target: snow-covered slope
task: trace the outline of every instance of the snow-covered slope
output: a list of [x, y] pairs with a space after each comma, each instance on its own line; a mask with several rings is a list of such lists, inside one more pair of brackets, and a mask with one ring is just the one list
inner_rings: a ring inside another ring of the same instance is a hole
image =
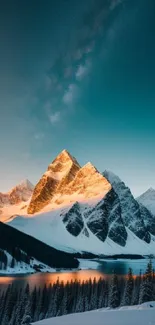
[[[7, 262], [7, 264], [5, 267], [4, 263], [2, 263], [0, 271], [0, 275], [27, 274], [33, 273], [41, 271], [42, 272], [55, 272], [55, 269], [39, 261], [32, 257], [29, 258], [28, 262], [26, 262], [27, 256], [28, 255], [21, 251], [20, 254], [23, 254], [23, 257], [25, 254], [25, 261], [21, 260], [20, 261], [15, 258], [11, 255], [5, 250], [4, 249], [3, 253], [6, 258]], [[0, 255], [2, 251], [3, 250], [0, 250]]]
[[[123, 232], [125, 228], [125, 235], [127, 238], [124, 246], [111, 239], [108, 234], [104, 241], [100, 239], [105, 235], [98, 231], [97, 227], [100, 223], [100, 210], [95, 214], [94, 227], [94, 232], [89, 227], [89, 218], [92, 219], [92, 211], [87, 220], [87, 212], [92, 210], [94, 206], [88, 206], [88, 204], [80, 203], [76, 212], [71, 211], [69, 222], [67, 217], [72, 206], [68, 207], [62, 208], [48, 212], [35, 215], [31, 218], [27, 217], [16, 217], [9, 223], [11, 226], [35, 237], [51, 246], [64, 251], [70, 252], [79, 251], [77, 252], [85, 251], [97, 254], [113, 255], [116, 254], [154, 254], [155, 250], [155, 241], [152, 239], [150, 244], [140, 239], [130, 230], [123, 226]], [[102, 226], [102, 221], [100, 228], [104, 233], [105, 229]], [[119, 234], [116, 227], [116, 240]], [[81, 225], [78, 221], [78, 218], [81, 218]], [[80, 210], [80, 216], [77, 215]], [[118, 226], [122, 226], [118, 222]]]
[[155, 190], [153, 188], [149, 188], [147, 191], [137, 198], [137, 201], [143, 205], [149, 210], [150, 210], [153, 215], [155, 215]]
[[107, 308], [90, 311], [88, 312], [72, 314], [58, 317], [55, 317], [34, 323], [36, 325], [85, 325], [113, 325], [155, 325], [155, 302], [150, 302], [140, 305], [127, 307], [123, 307], [116, 309], [111, 309]]
[[1, 222], [0, 223], [0, 273], [23, 273], [33, 271], [33, 272], [38, 271], [51, 270], [51, 268], [74, 268], [78, 267], [79, 263], [74, 257], [69, 254], [56, 249], [52, 247], [47, 245], [41, 241], [37, 240], [37, 239], [15, 229]]

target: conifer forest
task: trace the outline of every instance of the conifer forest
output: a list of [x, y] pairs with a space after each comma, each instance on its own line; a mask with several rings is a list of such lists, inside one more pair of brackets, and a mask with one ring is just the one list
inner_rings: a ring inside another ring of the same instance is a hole
[[72, 313], [77, 313], [106, 307], [115, 308], [122, 306], [127, 306], [140, 304], [149, 301], [155, 300], [155, 276], [154, 271], [152, 268], [152, 262], [150, 261], [147, 266], [145, 274], [139, 274], [138, 276], [134, 276], [131, 268], [129, 268], [127, 277], [123, 277], [117, 276], [114, 272], [110, 279], [105, 279], [101, 278], [97, 281], [95, 277], [93, 281], [91, 279], [82, 282], [78, 281], [70, 281], [65, 284], [58, 279], [55, 283], [43, 287], [31, 289], [28, 284], [22, 289], [17, 288], [13, 285], [9, 285], [4, 291], [1, 291], [0, 298], [1, 302], [0, 307], [0, 325], [29, 325], [33, 322], [44, 319]]

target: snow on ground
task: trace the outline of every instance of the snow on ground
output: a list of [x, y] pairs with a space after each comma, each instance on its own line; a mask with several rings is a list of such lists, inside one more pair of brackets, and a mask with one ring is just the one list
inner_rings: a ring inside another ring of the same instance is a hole
[[155, 250], [155, 241], [152, 240], [150, 244], [148, 244], [137, 237], [134, 233], [127, 229], [128, 234], [128, 238], [125, 247], [123, 247], [115, 243], [111, 239], [107, 238], [104, 242], [100, 241], [87, 227], [88, 234], [89, 232], [89, 237], [87, 237], [81, 233], [78, 237], [73, 236], [67, 231], [63, 222], [62, 221], [62, 214], [68, 210], [68, 207], [62, 209], [62, 208], [48, 212], [37, 214], [30, 218], [25, 216], [18, 216], [12, 220], [9, 224], [13, 227], [30, 235], [42, 241], [51, 246], [64, 251], [71, 252], [77, 251], [80, 252], [84, 251], [91, 252], [95, 254], [113, 255], [116, 254], [138, 254], [145, 255], [154, 254]]
[[[0, 276], [6, 275], [10, 275], [29, 274], [36, 273], [36, 271], [33, 267], [22, 262], [23, 263], [19, 263], [13, 268], [9, 267], [8, 266], [6, 270], [0, 270]], [[56, 270], [45, 265], [41, 270], [42, 273], [50, 272], [51, 273], [56, 272]]]
[[155, 302], [148, 302], [150, 303], [145, 303], [141, 305], [126, 307], [122, 307], [118, 309], [110, 309], [106, 308], [92, 311], [88, 312], [73, 314], [52, 318], [44, 320], [34, 323], [36, 325], [155, 325]]
[[30, 265], [29, 265], [22, 261], [20, 262], [15, 261], [17, 260], [13, 260], [16, 262], [14, 262], [15, 264], [13, 268], [11, 266], [12, 256], [6, 251], [4, 251], [7, 257], [7, 267], [4, 271], [4, 269], [0, 270], [0, 276], [5, 275], [25, 274], [37, 273], [35, 268], [37, 265], [39, 270], [40, 268], [41, 272], [48, 272], [52, 273], [57, 271], [55, 269], [50, 267], [45, 264], [42, 263], [35, 259], [34, 258], [30, 259]]

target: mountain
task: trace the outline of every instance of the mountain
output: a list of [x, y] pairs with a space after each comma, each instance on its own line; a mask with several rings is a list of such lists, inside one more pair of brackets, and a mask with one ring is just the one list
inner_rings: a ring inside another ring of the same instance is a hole
[[[30, 203], [27, 210], [28, 214], [24, 217], [20, 216], [13, 218], [8, 221], [11, 226], [33, 236], [51, 246], [64, 251], [75, 252], [87, 251], [97, 254], [113, 255], [116, 254], [154, 254], [155, 242], [153, 238], [155, 234], [155, 218], [147, 208], [137, 202], [134, 198], [129, 188], [122, 182], [120, 178], [111, 172], [106, 171], [102, 174], [89, 162], [81, 168], [78, 162], [64, 149], [50, 165], [36, 186], [32, 195]], [[34, 212], [33, 218], [28, 216]]]
[[2, 206], [5, 204], [10, 204], [12, 205], [17, 204], [22, 202], [26, 202], [29, 199], [33, 192], [34, 188], [34, 187], [29, 180], [26, 180], [21, 183], [17, 185], [13, 188], [7, 193], [0, 193], [0, 206]]
[[31, 214], [35, 213], [39, 211], [49, 204], [55, 194], [62, 194], [64, 190], [68, 185], [74, 178], [76, 174], [79, 170], [80, 166], [76, 160], [76, 159], [71, 156], [66, 150], [63, 150], [51, 164], [49, 165], [47, 170], [37, 184], [34, 189], [33, 195], [28, 208], [28, 213]]
[[[118, 177], [114, 177], [114, 174], [106, 170], [103, 174], [109, 181], [111, 184], [114, 190], [117, 194], [119, 198], [122, 213], [122, 218], [125, 226], [129, 229], [138, 237], [148, 243], [150, 243], [151, 239], [151, 237], [146, 225], [145, 224], [144, 219], [145, 221], [145, 212], [141, 213], [141, 210], [139, 204], [134, 198], [130, 190]], [[149, 211], [146, 212], [149, 214]]]
[[8, 192], [6, 193], [0, 193], [0, 219], [3, 220], [3, 218], [5, 219], [9, 217], [13, 214], [16, 213], [20, 213], [21, 209], [23, 209], [27, 204], [27, 202], [30, 198], [33, 192], [34, 188], [34, 187], [29, 180], [26, 180], [17, 185]]
[[9, 192], [8, 193], [9, 200], [10, 204], [14, 205], [15, 204], [19, 204], [19, 203], [28, 201], [32, 194], [34, 189], [34, 187], [29, 180], [26, 180], [16, 186]]
[[153, 215], [155, 215], [155, 190], [153, 188], [149, 188], [147, 191], [137, 198], [137, 201], [144, 206], [149, 210], [150, 210]]
[[111, 185], [109, 183], [97, 170], [91, 163], [87, 163], [82, 169], [76, 159], [69, 154], [66, 150], [63, 150], [49, 166], [47, 170], [41, 178], [37, 184], [35, 188], [27, 211], [29, 215], [40, 211], [49, 204], [54, 204], [58, 205], [65, 204], [79, 200], [87, 199], [101, 195], [102, 197], [111, 189]]
[[78, 266], [78, 261], [74, 257], [67, 253], [57, 250], [30, 236], [11, 227], [10, 226], [0, 222], [0, 273], [29, 273], [41, 270], [42, 271], [51, 271], [51, 268], [69, 268]]

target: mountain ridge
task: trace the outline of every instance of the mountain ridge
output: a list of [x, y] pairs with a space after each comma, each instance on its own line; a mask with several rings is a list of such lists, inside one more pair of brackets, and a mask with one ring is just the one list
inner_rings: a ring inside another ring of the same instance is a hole
[[[67, 151], [63, 150], [52, 162], [48, 167], [46, 172], [43, 175], [35, 187], [30, 203], [27, 210], [28, 214], [33, 214], [40, 211], [45, 207], [51, 202], [55, 202], [59, 204], [61, 202], [67, 203], [67, 195], [68, 197], [68, 201], [70, 200], [69, 196], [70, 196], [74, 193], [78, 197], [83, 195], [87, 198], [92, 196], [99, 195], [100, 191], [104, 193], [102, 196], [108, 192], [112, 188], [108, 182], [99, 172], [93, 164], [89, 162], [81, 167], [75, 158]], [[74, 202], [77, 199], [73, 198]], [[87, 189], [87, 194], [86, 191], [86, 187]]]
[[155, 229], [155, 216], [145, 207], [134, 198], [130, 190], [120, 178], [112, 172], [106, 170], [102, 175], [93, 164], [89, 162], [81, 167], [77, 161], [67, 150], [63, 150], [49, 165], [47, 169], [35, 187], [30, 201], [21, 213], [18, 212], [19, 217], [15, 216], [7, 221], [12, 227], [31, 235], [53, 247], [68, 251], [75, 251], [79, 252], [84, 251], [90, 252], [101, 255], [126, 254], [133, 254], [133, 248], [137, 242], [135, 254], [146, 254], [153, 253], [155, 242], [154, 243]]

